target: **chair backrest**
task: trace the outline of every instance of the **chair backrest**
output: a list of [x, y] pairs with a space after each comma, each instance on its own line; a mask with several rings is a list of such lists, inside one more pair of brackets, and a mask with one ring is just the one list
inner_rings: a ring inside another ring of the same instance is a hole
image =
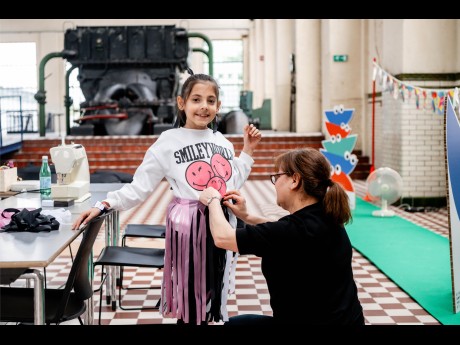
[[55, 322], [59, 322], [66, 308], [71, 291], [73, 290], [77, 297], [83, 301], [89, 298], [93, 295], [93, 290], [88, 271], [89, 266], [88, 264], [91, 252], [100, 229], [104, 221], [109, 215], [113, 213], [113, 209], [108, 212], [93, 219], [88, 223], [83, 231], [83, 236], [78, 250], [75, 256], [64, 290], [65, 290], [60, 304], [55, 316]]

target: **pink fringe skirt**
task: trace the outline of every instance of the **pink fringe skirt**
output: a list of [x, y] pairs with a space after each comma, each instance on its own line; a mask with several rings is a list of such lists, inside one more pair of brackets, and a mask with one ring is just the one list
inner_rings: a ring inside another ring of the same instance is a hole
[[215, 247], [213, 240], [207, 225], [207, 208], [197, 200], [182, 199], [175, 197], [168, 206], [166, 225], [165, 262], [162, 285], [160, 313], [165, 317], [181, 319], [185, 323], [195, 322], [199, 324], [211, 321], [229, 321], [226, 306], [228, 294], [234, 292], [234, 283], [237, 254]]

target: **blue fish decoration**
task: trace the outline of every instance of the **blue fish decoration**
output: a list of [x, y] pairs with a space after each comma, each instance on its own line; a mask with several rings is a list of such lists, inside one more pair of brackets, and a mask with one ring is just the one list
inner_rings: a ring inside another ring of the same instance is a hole
[[329, 152], [324, 149], [320, 148], [320, 152], [327, 158], [334, 169], [336, 169], [336, 166], [340, 166], [342, 172], [348, 175], [353, 171], [356, 166], [358, 162], [358, 161], [355, 155], [351, 154], [347, 161], [345, 158], [346, 153], [342, 156], [334, 154]]
[[350, 121], [353, 115], [354, 111], [354, 109], [343, 109], [345, 110], [339, 109], [340, 110], [334, 109], [336, 110], [327, 110], [325, 111], [325, 115], [328, 121], [336, 125], [348, 124]]

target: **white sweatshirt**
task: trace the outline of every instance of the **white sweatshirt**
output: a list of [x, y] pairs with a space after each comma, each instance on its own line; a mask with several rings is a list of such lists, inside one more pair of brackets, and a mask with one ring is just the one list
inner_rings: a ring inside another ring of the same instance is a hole
[[235, 157], [233, 144], [219, 132], [214, 132], [210, 129], [199, 130], [184, 128], [175, 128], [163, 132], [156, 141], [147, 151], [141, 164], [137, 169], [133, 177], [133, 181], [116, 191], [108, 192], [106, 200], [114, 210], [127, 210], [141, 203], [151, 195], [164, 177], [169, 182], [176, 197], [193, 200], [197, 200], [201, 191], [210, 186], [216, 188], [222, 195], [228, 190], [241, 188], [248, 177], [254, 162], [252, 157], [241, 151], [240, 157]]

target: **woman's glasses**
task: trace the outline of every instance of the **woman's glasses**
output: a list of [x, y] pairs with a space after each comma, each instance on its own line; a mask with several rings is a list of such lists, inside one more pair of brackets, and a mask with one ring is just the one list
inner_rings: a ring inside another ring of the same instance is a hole
[[287, 172], [281, 172], [283, 173], [279, 173], [270, 175], [270, 176], [271, 181], [274, 185], [278, 179], [281, 175], [288, 174]]

